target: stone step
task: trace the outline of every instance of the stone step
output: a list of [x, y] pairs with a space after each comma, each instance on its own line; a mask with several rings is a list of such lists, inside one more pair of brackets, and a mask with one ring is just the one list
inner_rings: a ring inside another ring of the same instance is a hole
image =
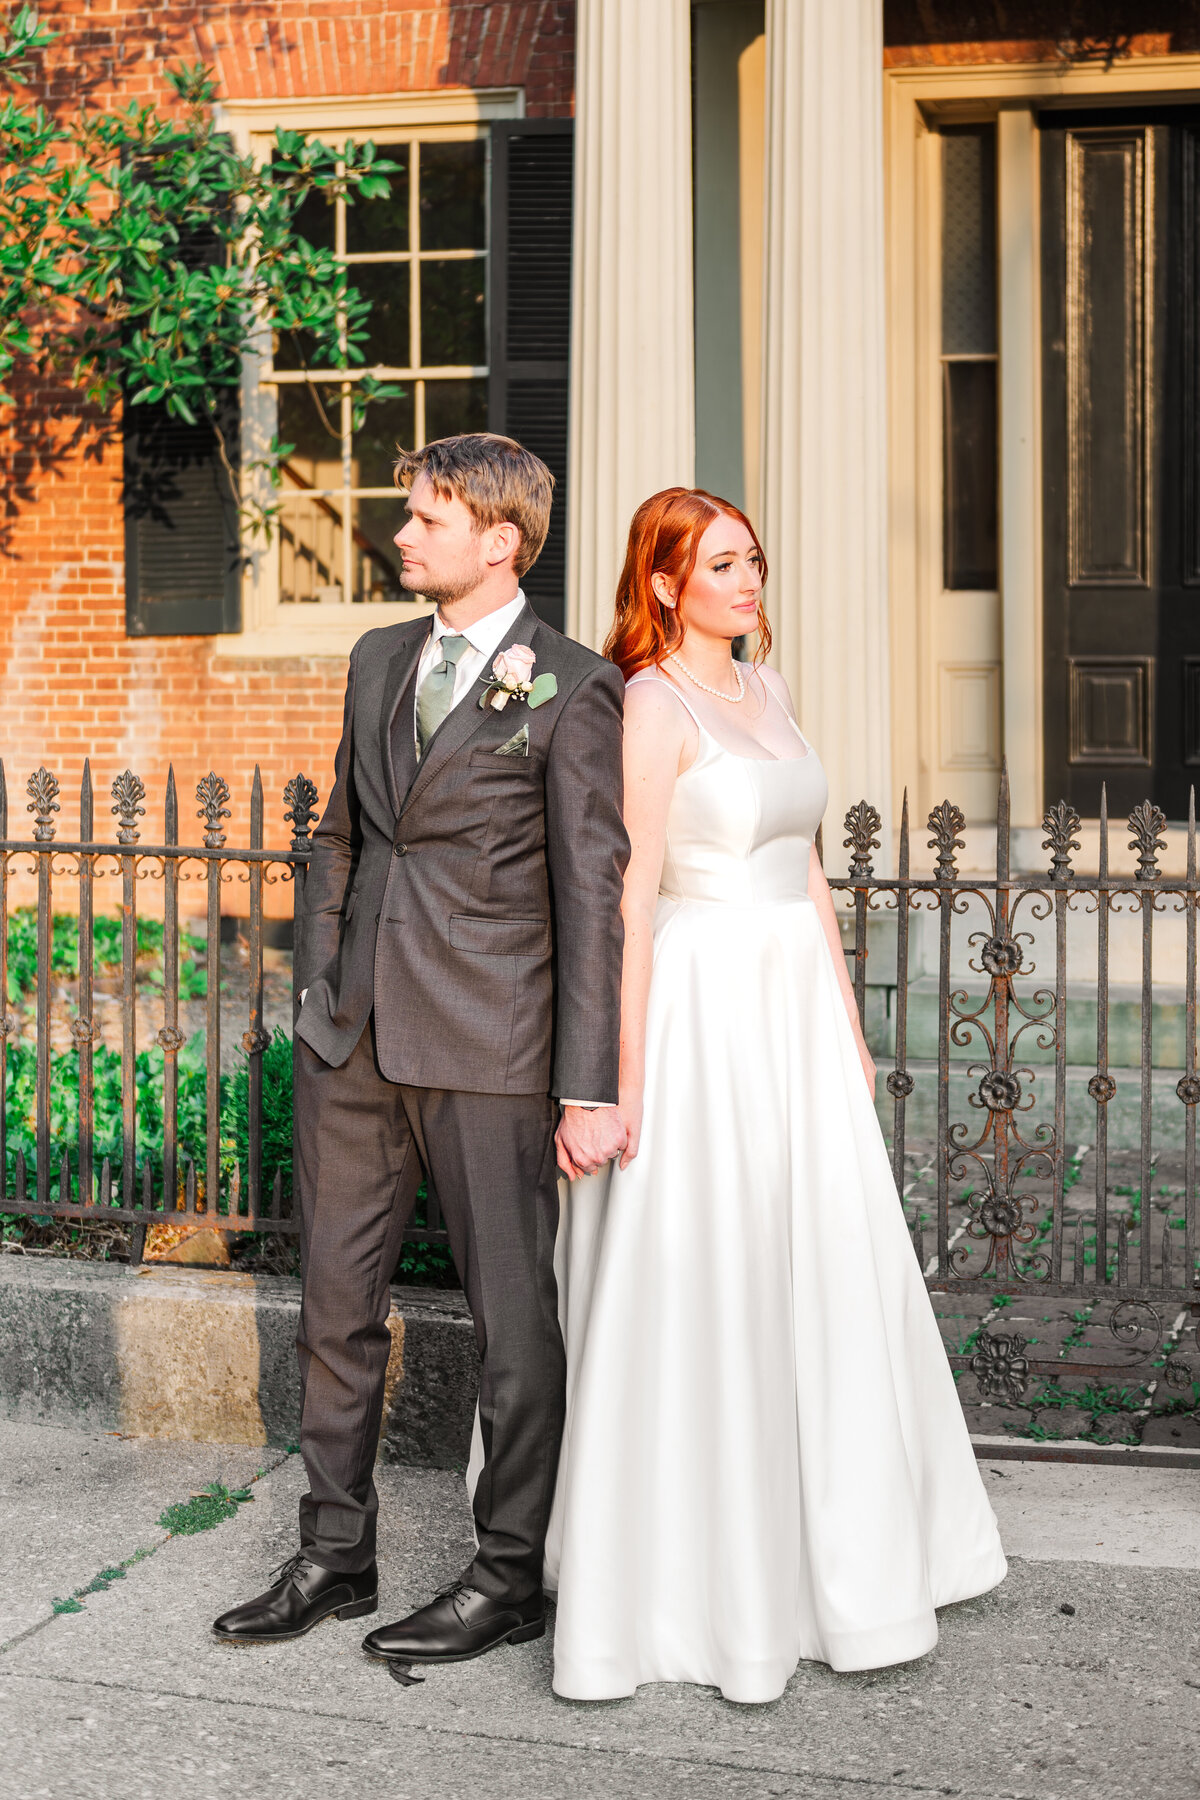
[[[299, 1438], [298, 1377], [295, 1353], [301, 1286], [295, 1279], [161, 1266], [143, 1268], [7, 1254], [0, 1256], [0, 1419], [67, 1425], [134, 1436], [249, 1445], [288, 1445]], [[466, 1302], [459, 1291], [394, 1287], [389, 1325], [393, 1341], [379, 1454], [386, 1460], [432, 1467], [466, 1467], [478, 1379], [478, 1352]]]
[[[1152, 1006], [1150, 1063], [1156, 1069], [1182, 1071], [1185, 1066], [1186, 1009], [1183, 995], [1175, 989], [1157, 989]], [[1142, 1059], [1141, 1001], [1139, 993], [1125, 985], [1110, 990], [1108, 1014], [1108, 1060], [1111, 1067], [1138, 1067]], [[935, 976], [922, 976], [909, 983], [906, 1040], [909, 1060], [937, 1060], [939, 1039], [938, 983]], [[1069, 984], [1066, 1005], [1067, 1062], [1096, 1069], [1098, 999], [1095, 985]], [[893, 1058], [896, 1033], [896, 987], [882, 983], [869, 983], [866, 992], [866, 1032], [873, 1056]], [[1054, 1063], [1054, 1046], [1039, 1043], [1036, 1026], [1026, 1028], [1017, 1048], [1017, 1060], [1034, 1066]], [[950, 1045], [951, 1062], [968, 1063], [987, 1060], [985, 1041], [977, 1029], [968, 1045]], [[969, 998], [959, 1010], [970, 1010], [983, 1002], [988, 988], [976, 978], [971, 983], [955, 980], [954, 987], [965, 987]], [[1038, 985], [1034, 978], [1022, 987], [1020, 1001], [1033, 1012], [1033, 997]], [[1009, 1019], [1010, 1038], [1024, 1021], [1013, 1009]], [[982, 1021], [993, 1029], [991, 1014], [985, 1011]]]
[[[1134, 1150], [1139, 1146], [1141, 1126], [1141, 1068], [1115, 1066], [1109, 1070], [1116, 1089], [1106, 1108], [1109, 1150]], [[1153, 1069], [1150, 1084], [1153, 1148], [1159, 1155], [1183, 1152], [1186, 1109], [1176, 1091], [1178, 1070]], [[906, 1064], [915, 1084], [904, 1109], [907, 1147], [936, 1144], [938, 1068], [934, 1059], [913, 1057]], [[1066, 1075], [1065, 1150], [1069, 1156], [1078, 1146], [1095, 1144], [1097, 1107], [1087, 1090], [1095, 1066], [1067, 1066]], [[1022, 1106], [1032, 1094], [1034, 1107], [1016, 1116], [1022, 1138], [1030, 1144], [1037, 1123], [1054, 1126], [1054, 1071], [1043, 1065], [1034, 1067], [1033, 1082], [1019, 1074]], [[967, 1122], [974, 1136], [982, 1129], [987, 1113], [969, 1100], [979, 1092], [980, 1074], [969, 1075], [962, 1060], [952, 1064], [949, 1079], [949, 1114], [951, 1121]], [[896, 1104], [885, 1088], [890, 1057], [878, 1061], [876, 1112], [890, 1143]], [[986, 1053], [975, 1060], [986, 1065]]]

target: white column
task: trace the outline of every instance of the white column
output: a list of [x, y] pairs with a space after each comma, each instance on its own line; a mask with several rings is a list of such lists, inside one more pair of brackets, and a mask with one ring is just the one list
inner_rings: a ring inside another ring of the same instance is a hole
[[767, 166], [763, 373], [763, 524], [770, 571], [767, 600], [776, 643], [773, 658], [791, 685], [799, 715], [829, 774], [831, 794], [824, 835], [829, 866], [843, 868], [841, 817], [851, 803], [866, 797], [884, 814], [885, 836], [875, 867], [884, 867], [890, 853], [890, 699], [887, 582], [885, 337], [881, 0], [767, 0]]
[[1036, 231], [1037, 209], [1036, 127], [1031, 107], [1000, 111], [998, 122], [1000, 552], [1003, 634], [1003, 741], [1009, 767], [1012, 821], [1016, 826], [1039, 827], [1042, 811], [1042, 644], [1040, 492], [1040, 312]]
[[578, 0], [577, 33], [568, 579], [568, 630], [597, 648], [607, 636], [630, 517], [640, 501], [669, 484], [691, 485], [694, 477], [694, 414], [690, 58], [689, 0]]

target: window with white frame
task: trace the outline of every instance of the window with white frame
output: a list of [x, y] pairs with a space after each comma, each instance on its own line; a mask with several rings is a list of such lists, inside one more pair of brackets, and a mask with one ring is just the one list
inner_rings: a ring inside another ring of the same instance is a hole
[[942, 166], [941, 345], [943, 408], [943, 586], [948, 590], [993, 591], [998, 585], [996, 126], [987, 123], [943, 128], [941, 135]]
[[[276, 543], [278, 601], [286, 606], [384, 602], [409, 598], [399, 586], [399, 555], [392, 540], [401, 518], [392, 472], [397, 444], [410, 448], [451, 433], [486, 429], [488, 414], [488, 141], [485, 127], [443, 127], [367, 133], [398, 168], [388, 198], [352, 203], [313, 195], [297, 217], [297, 229], [313, 244], [330, 246], [346, 265], [348, 280], [370, 303], [363, 363], [338, 370], [314, 367], [302, 334], [278, 333], [264, 385], [275, 396], [278, 439], [293, 446], [283, 465]], [[356, 427], [353, 384], [367, 372], [402, 388], [402, 397], [374, 402]]]

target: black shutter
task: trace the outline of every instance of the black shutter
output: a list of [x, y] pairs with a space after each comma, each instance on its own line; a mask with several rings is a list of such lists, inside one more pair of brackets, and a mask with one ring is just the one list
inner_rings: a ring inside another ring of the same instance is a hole
[[[221, 459], [215, 429], [206, 418], [192, 425], [170, 418], [162, 406], [144, 405], [124, 409], [124, 485], [126, 556], [126, 623], [129, 636], [230, 633], [241, 630], [241, 558], [237, 500]], [[221, 429], [229, 462], [236, 470], [239, 432], [236, 399], [221, 411]]]
[[517, 439], [544, 460], [557, 480], [548, 542], [537, 562], [521, 582], [538, 615], [560, 630], [565, 622], [568, 420], [573, 160], [573, 124], [569, 119], [499, 123], [492, 127], [490, 342], [489, 427]]
[[[216, 429], [204, 416], [192, 425], [170, 417], [162, 405], [126, 406], [124, 410], [124, 492], [126, 555], [126, 626], [128, 635], [205, 635], [240, 632], [242, 558], [236, 485], [222, 461]], [[235, 473], [239, 465], [240, 403], [236, 389], [221, 389], [216, 416], [227, 461]], [[224, 253], [221, 237], [212, 229], [195, 228], [184, 237], [177, 258], [188, 269], [217, 263]]]

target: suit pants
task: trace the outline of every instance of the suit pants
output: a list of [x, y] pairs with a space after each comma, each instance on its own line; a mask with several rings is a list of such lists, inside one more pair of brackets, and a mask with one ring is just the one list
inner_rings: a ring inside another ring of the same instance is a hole
[[347, 1063], [335, 1069], [296, 1039], [297, 1180], [302, 1217], [303, 1298], [297, 1343], [302, 1385], [301, 1449], [310, 1485], [300, 1505], [301, 1545], [317, 1564], [341, 1572], [361, 1572], [375, 1557], [377, 1497], [373, 1479], [389, 1353], [389, 1285], [423, 1172], [435, 1192], [447, 1226], [454, 1261], [471, 1309], [481, 1361], [479, 1408], [485, 1460], [473, 1501], [479, 1549], [464, 1579], [492, 1598], [524, 1599], [538, 1591], [564, 1417], [565, 1360], [558, 1320], [553, 1258], [558, 1212], [554, 1133], [558, 1108], [548, 1096], [471, 1093], [404, 1086], [387, 1081], [377, 1066], [372, 1019]]

